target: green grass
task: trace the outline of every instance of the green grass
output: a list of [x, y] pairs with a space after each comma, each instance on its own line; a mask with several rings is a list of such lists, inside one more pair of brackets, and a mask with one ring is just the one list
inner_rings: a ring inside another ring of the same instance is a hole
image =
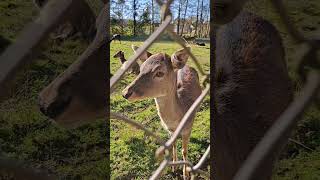
[[312, 152], [303, 152], [301, 153], [293, 159], [286, 159], [279, 162], [276, 167], [277, 167], [277, 171], [273, 178], [276, 180], [290, 180], [294, 179], [313, 180], [319, 180], [320, 178], [320, 152], [319, 154], [320, 149], [316, 150], [318, 151]]
[[[160, 161], [157, 161], [154, 156], [156, 150], [159, 145], [155, 143], [155, 140], [145, 135], [144, 132], [137, 130], [129, 125], [118, 120], [111, 120], [111, 145], [110, 149], [111, 159], [111, 168], [112, 178], [119, 179], [129, 179], [133, 177], [140, 179], [147, 179], [158, 166]], [[163, 129], [160, 123], [160, 119], [157, 113], [156, 107], [153, 99], [146, 100], [130, 103], [121, 96], [121, 90], [134, 79], [134, 75], [128, 74], [119, 84], [117, 90], [111, 97], [111, 102], [110, 106], [112, 111], [120, 112], [141, 123], [154, 132], [155, 132], [165, 139], [169, 138], [168, 132]], [[189, 159], [195, 164], [202, 156], [210, 142], [210, 106], [209, 108], [210, 99], [208, 96], [201, 106], [199, 111], [196, 116], [192, 132], [191, 139], [189, 146]], [[117, 51], [121, 50], [125, 52], [125, 56], [127, 59], [134, 54], [130, 46], [133, 44], [141, 47], [143, 41], [122, 41], [122, 43], [114, 42], [111, 45], [110, 55], [111, 71], [113, 74], [121, 65], [120, 61], [112, 57]], [[171, 41], [158, 41], [149, 48], [149, 52], [154, 53], [164, 52], [170, 55], [182, 47]], [[208, 72], [210, 66], [209, 62], [210, 46], [202, 47], [192, 45], [192, 51], [198, 59], [204, 70]], [[170, 168], [166, 168], [169, 170], [165, 173], [164, 179], [174, 179], [173, 173], [170, 174]], [[182, 159], [181, 152], [181, 143], [179, 140], [178, 147], [179, 159]], [[194, 66], [191, 59], [189, 61], [190, 66]], [[204, 167], [204, 171], [208, 171], [208, 167]]]

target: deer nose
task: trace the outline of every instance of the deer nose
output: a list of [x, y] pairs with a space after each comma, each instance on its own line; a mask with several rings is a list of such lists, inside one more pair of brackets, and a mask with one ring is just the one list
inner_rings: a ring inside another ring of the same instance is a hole
[[40, 111], [43, 115], [48, 116], [48, 109], [47, 111], [48, 108], [45, 104], [42, 98], [39, 96], [38, 99], [38, 106]]
[[71, 97], [66, 98], [62, 100], [57, 100], [53, 102], [52, 102], [47, 105], [46, 104], [42, 97], [39, 97], [38, 99], [38, 103], [39, 109], [41, 112], [42, 113], [46, 116], [53, 119], [60, 115], [66, 108], [70, 103], [71, 99]]
[[46, 111], [44, 107], [40, 105], [39, 104], [39, 109], [42, 114], [46, 115]]

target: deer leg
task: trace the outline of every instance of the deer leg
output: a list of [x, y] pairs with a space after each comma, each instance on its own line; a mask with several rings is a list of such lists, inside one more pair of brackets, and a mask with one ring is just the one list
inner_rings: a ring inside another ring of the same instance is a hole
[[[176, 162], [177, 160], [177, 150], [176, 141], [175, 141], [172, 146], [172, 154], [173, 160], [171, 161]], [[175, 172], [176, 168], [175, 166], [172, 166], [172, 171]]]
[[[183, 161], [187, 161], [187, 151], [189, 140], [189, 135], [183, 135], [182, 138], [182, 149]], [[187, 171], [187, 167], [185, 164], [183, 167], [183, 176], [184, 180], [190, 179], [189, 178], [189, 173]]]

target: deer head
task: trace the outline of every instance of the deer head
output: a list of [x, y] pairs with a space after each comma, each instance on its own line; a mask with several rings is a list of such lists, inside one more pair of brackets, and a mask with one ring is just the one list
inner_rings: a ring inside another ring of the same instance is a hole
[[107, 28], [106, 23], [108, 20], [108, 11], [106, 5], [97, 19], [97, 32], [94, 40], [76, 62], [72, 64], [69, 68], [60, 75], [51, 83], [40, 92], [39, 101], [40, 111], [47, 116], [53, 119], [64, 126], [71, 127], [85, 121], [92, 120], [104, 116], [106, 112], [106, 101], [108, 84], [106, 78], [106, 63], [105, 59], [108, 53], [106, 46], [107, 42]]
[[115, 58], [119, 58], [122, 64], [126, 62], [126, 60], [124, 56], [124, 52], [123, 51], [119, 51], [112, 57]]
[[123, 51], [119, 51], [112, 57], [115, 58], [119, 58], [124, 57], [124, 52]]
[[159, 53], [154, 55], [148, 56], [152, 53], [146, 52], [140, 57], [149, 57], [145, 61], [140, 68], [140, 73], [137, 77], [128, 87], [123, 90], [123, 97], [129, 100], [129, 101], [148, 98], [154, 98], [158, 97], [165, 96], [169, 93], [176, 90], [176, 80], [177, 76], [175, 70], [176, 68], [181, 69], [185, 64], [189, 56], [184, 48], [175, 52], [171, 57], [171, 59], [169, 55], [163, 53]]
[[[153, 54], [147, 51], [145, 51], [139, 58], [143, 63], [145, 61]], [[133, 45], [131, 46], [133, 51], [134, 51], [135, 54], [136, 52], [136, 50], [140, 47]]]

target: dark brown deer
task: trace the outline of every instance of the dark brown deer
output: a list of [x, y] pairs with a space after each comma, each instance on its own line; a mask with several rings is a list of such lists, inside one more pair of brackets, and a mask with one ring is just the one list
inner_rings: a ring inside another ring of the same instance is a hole
[[[174, 53], [171, 57], [164, 53], [160, 53], [150, 56], [146, 55], [152, 53], [145, 52], [142, 57], [147, 57], [147, 59], [141, 59], [145, 61], [141, 66], [140, 74], [137, 77], [123, 92], [123, 97], [130, 101], [151, 98], [155, 99], [157, 109], [163, 126], [171, 134], [175, 131], [186, 112], [201, 93], [201, 89], [197, 72], [192, 68], [185, 64], [189, 56], [185, 50], [181, 49]], [[181, 131], [182, 141], [182, 150], [183, 160], [187, 160], [187, 148], [190, 138], [193, 121], [195, 114], [193, 114], [188, 121], [187, 126]], [[177, 160], [176, 144], [175, 142], [172, 148], [173, 156], [173, 161]], [[184, 166], [183, 171], [184, 179], [188, 178], [188, 174], [186, 170], [186, 166]]]
[[[293, 94], [286, 64], [284, 50], [280, 36], [274, 26], [262, 18], [248, 12], [241, 12], [235, 19], [220, 28], [217, 33], [216, 44], [216, 78], [214, 82], [216, 87], [215, 96], [215, 103], [217, 110], [213, 127], [213, 167], [214, 179], [223, 180], [231, 180], [249, 154], [261, 139], [270, 126], [275, 123], [280, 114], [284, 111], [293, 98]], [[272, 169], [282, 147], [287, 141], [287, 137], [282, 139], [282, 143], [273, 154], [255, 173], [253, 179], [266, 180], [271, 179]]]
[[[125, 58], [124, 53], [123, 51], [119, 51], [112, 57], [117, 58], [119, 58], [121, 63], [122, 63], [123, 67], [125, 67], [128, 61]], [[140, 72], [140, 67], [138, 63], [136, 62], [134, 62], [130, 70], [131, 73], [138, 75]]]

